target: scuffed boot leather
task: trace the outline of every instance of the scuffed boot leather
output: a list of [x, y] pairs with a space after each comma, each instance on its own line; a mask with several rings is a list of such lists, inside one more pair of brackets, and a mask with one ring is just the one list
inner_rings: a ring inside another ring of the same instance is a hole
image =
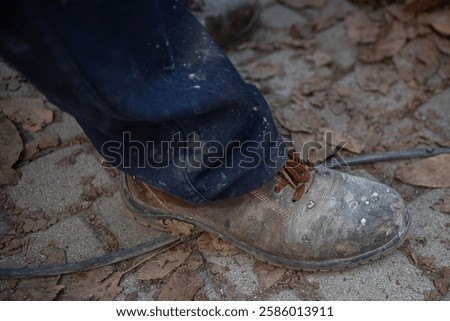
[[406, 237], [410, 222], [402, 199], [396, 192], [387, 186], [373, 181], [320, 167], [312, 170], [301, 164], [293, 171], [287, 164], [280, 174], [259, 188], [242, 196], [230, 199], [214, 201], [204, 205], [196, 206], [179, 199], [123, 174], [121, 190], [126, 208], [133, 216], [151, 220], [173, 219], [187, 222], [216, 235], [260, 259], [273, 264], [301, 270], [334, 270], [355, 266], [368, 261], [377, 259], [397, 248]]
[[255, 25], [260, 15], [261, 9], [259, 2], [256, 0], [228, 0], [224, 1], [210, 0], [188, 0], [187, 3], [190, 10], [202, 24], [217, 43], [223, 47], [231, 44], [239, 39], [250, 31]]

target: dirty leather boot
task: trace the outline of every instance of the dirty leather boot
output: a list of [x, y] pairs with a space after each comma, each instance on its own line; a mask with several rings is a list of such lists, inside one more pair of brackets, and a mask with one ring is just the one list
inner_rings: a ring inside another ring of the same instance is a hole
[[250, 31], [255, 25], [260, 15], [261, 9], [259, 2], [256, 0], [228, 0], [224, 1], [210, 0], [187, 0], [187, 7], [207, 30], [216, 42], [223, 47], [232, 44]]
[[177, 220], [189, 223], [214, 234], [260, 259], [276, 265], [303, 270], [335, 270], [354, 266], [377, 259], [394, 250], [406, 237], [410, 221], [403, 202], [399, 194], [389, 187], [371, 180], [350, 175], [321, 167], [314, 169], [308, 167], [291, 158], [278, 175], [259, 188], [239, 197], [215, 201], [199, 206], [193, 205], [136, 180], [129, 176], [123, 175], [121, 189], [123, 198], [127, 211], [139, 220], [162, 223], [166, 221]]

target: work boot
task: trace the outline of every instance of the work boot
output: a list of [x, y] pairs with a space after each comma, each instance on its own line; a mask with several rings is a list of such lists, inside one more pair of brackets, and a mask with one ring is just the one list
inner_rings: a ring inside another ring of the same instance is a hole
[[394, 250], [406, 237], [410, 222], [403, 202], [399, 194], [389, 187], [373, 181], [321, 167], [314, 169], [308, 167], [291, 158], [277, 175], [261, 187], [242, 196], [229, 199], [214, 201], [200, 206], [196, 206], [136, 180], [129, 176], [123, 174], [121, 189], [123, 198], [127, 211], [138, 220], [162, 224], [175, 220], [186, 222], [216, 235], [261, 260], [280, 266], [303, 270], [335, 270], [355, 266], [377, 259]]
[[239, 39], [249, 32], [256, 24], [260, 15], [261, 9], [259, 2], [256, 0], [229, 0], [225, 1], [209, 0], [187, 0], [189, 10], [190, 10], [202, 24], [217, 43], [223, 47], [231, 44]]

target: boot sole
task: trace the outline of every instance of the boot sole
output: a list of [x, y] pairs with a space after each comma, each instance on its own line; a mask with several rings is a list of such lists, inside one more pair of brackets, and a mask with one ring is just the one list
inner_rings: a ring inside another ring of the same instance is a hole
[[[182, 214], [174, 213], [161, 213], [155, 212], [141, 203], [135, 200], [130, 193], [125, 179], [125, 175], [122, 175], [121, 182], [121, 192], [126, 211], [134, 220], [145, 226], [155, 228], [173, 234], [167, 227], [166, 220], [173, 220], [186, 223], [191, 224], [195, 227], [192, 231], [193, 235], [206, 231], [216, 235], [222, 239], [250, 254], [260, 260], [271, 264], [277, 266], [304, 271], [337, 271], [364, 265], [377, 260], [391, 253], [399, 247], [407, 238], [411, 223], [409, 215], [406, 210], [404, 222], [398, 234], [391, 241], [376, 249], [357, 256], [318, 262], [310, 261], [306, 261], [284, 258], [247, 245], [231, 236], [220, 231], [199, 221]], [[183, 237], [183, 235], [178, 236]]]

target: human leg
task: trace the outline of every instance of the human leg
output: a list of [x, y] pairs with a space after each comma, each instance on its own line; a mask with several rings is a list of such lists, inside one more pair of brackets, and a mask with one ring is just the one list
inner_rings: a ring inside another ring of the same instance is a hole
[[[256, 88], [245, 83], [218, 45], [214, 43], [204, 29], [179, 1], [142, 1], [130, 3], [121, 1], [95, 1], [82, 4], [29, 4], [20, 2], [11, 5], [2, 18], [1, 53], [33, 82], [55, 104], [75, 116], [95, 146], [112, 165], [145, 182], [193, 203], [198, 203], [240, 195], [254, 189], [274, 176], [284, 162], [284, 151], [281, 139], [274, 125], [267, 103]], [[220, 148], [215, 155], [208, 155], [207, 146]]]

